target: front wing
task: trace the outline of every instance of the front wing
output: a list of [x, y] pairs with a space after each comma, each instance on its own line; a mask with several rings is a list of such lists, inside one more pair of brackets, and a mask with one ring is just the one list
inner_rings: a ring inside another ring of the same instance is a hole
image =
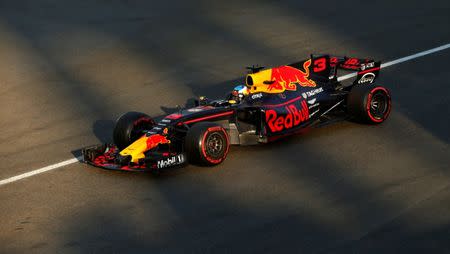
[[111, 170], [134, 171], [138, 171], [142, 172], [147, 171], [158, 171], [162, 169], [167, 168], [184, 165], [186, 162], [186, 157], [184, 153], [164, 152], [150, 152], [146, 153], [146, 157], [137, 163], [127, 162], [119, 153], [119, 149], [113, 144], [103, 144], [101, 145], [95, 145], [82, 149], [82, 158], [83, 162], [93, 166]]

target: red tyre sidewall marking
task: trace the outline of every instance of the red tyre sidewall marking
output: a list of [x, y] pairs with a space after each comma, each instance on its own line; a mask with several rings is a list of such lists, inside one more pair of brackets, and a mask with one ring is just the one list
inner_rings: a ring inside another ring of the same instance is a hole
[[[210, 162], [214, 164], [218, 164], [226, 158], [229, 148], [229, 141], [228, 136], [226, 132], [223, 128], [219, 127], [212, 127], [207, 129], [203, 136], [201, 145], [202, 149], [203, 156]], [[226, 141], [226, 149], [222, 157], [218, 159], [214, 159], [209, 157], [206, 152], [205, 148], [206, 146], [205, 142], [208, 135], [208, 134], [213, 131], [220, 131], [223, 133], [224, 133]]]
[[[366, 111], [371, 120], [376, 123], [380, 123], [380, 122], [384, 121], [389, 114], [391, 109], [391, 104], [390, 95], [387, 89], [383, 87], [377, 87], [370, 91], [370, 92], [368, 95], [367, 101], [366, 104]], [[387, 101], [387, 108], [386, 112], [381, 119], [377, 119], [372, 115], [370, 111], [371, 101], [372, 95], [379, 90], [383, 90], [386, 95], [388, 100]]]
[[[133, 122], [133, 127], [131, 128], [133, 128], [137, 126], [141, 123], [146, 122], [150, 123], [152, 126], [156, 124], [154, 120], [151, 118], [144, 116], [137, 119], [137, 120]], [[131, 130], [128, 135], [128, 138], [131, 138], [131, 134], [133, 129], [131, 129]], [[142, 137], [141, 135], [140, 137]]]
[[146, 116], [139, 118], [135, 121], [133, 122], [133, 126], [137, 126], [139, 124], [143, 122], [147, 122], [153, 125], [155, 124], [155, 121], [152, 119], [148, 117], [144, 117]]

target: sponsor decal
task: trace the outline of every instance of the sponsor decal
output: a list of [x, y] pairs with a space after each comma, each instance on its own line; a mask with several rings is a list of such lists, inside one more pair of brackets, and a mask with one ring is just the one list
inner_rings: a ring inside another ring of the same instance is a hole
[[306, 99], [310, 97], [314, 96], [322, 92], [323, 92], [323, 88], [321, 87], [315, 89], [302, 93], [302, 97]]
[[190, 112], [199, 112], [205, 110], [202, 108], [191, 108], [186, 111]]
[[316, 98], [314, 98], [312, 99], [307, 101], [309, 105], [310, 104], [311, 105], [315, 103], [316, 102]]
[[165, 123], [169, 123], [172, 121], [169, 119], [162, 119], [161, 122]]
[[253, 94], [251, 97], [251, 99], [258, 99], [263, 97], [263, 94], [261, 93], [256, 93], [258, 94]]
[[[285, 129], [289, 129], [299, 125], [301, 123], [309, 119], [309, 113], [306, 101], [302, 100], [300, 103], [296, 102], [283, 107], [278, 108], [277, 110], [271, 109], [267, 109], [265, 113], [266, 121], [267, 125], [272, 133], [281, 131]], [[284, 113], [280, 115], [280, 112], [284, 112]]]
[[366, 73], [358, 80], [358, 84], [368, 83], [372, 83], [373, 82], [375, 78], [375, 74], [370, 72], [367, 73]]
[[172, 166], [179, 165], [185, 162], [185, 159], [183, 154], [181, 154], [179, 155], [173, 156], [166, 159], [164, 159], [157, 161], [157, 168], [159, 169], [168, 167]]
[[360, 60], [356, 58], [349, 58], [340, 66], [343, 68], [354, 70], [358, 70], [356, 69], [360, 68]]
[[[151, 136], [148, 136], [148, 139], [146, 140], [147, 146], [147, 150], [151, 149], [155, 147], [160, 144], [165, 144], [170, 143], [170, 140], [169, 140], [164, 136], [157, 134], [155, 134]], [[149, 133], [151, 133], [150, 131]], [[149, 135], [148, 133], [147, 135]]]
[[337, 65], [339, 61], [337, 57], [331, 57], [330, 60], [330, 65], [331, 67], [335, 67]]
[[363, 72], [365, 69], [373, 68], [375, 65], [375, 63], [374, 62], [368, 62], [370, 63], [365, 63], [361, 64], [361, 67], [360, 67]]
[[272, 83], [268, 86], [268, 91], [275, 90], [289, 90], [293, 91], [297, 90], [297, 85], [305, 87], [315, 87], [316, 83], [313, 80], [309, 79], [310, 73], [309, 67], [311, 66], [311, 59], [304, 62], [303, 67], [304, 71], [290, 66], [283, 66], [275, 68], [272, 68], [271, 75], [271, 79]]

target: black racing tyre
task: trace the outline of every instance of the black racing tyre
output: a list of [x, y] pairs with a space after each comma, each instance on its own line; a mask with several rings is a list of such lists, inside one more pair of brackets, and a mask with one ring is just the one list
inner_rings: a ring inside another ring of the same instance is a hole
[[348, 96], [347, 101], [347, 108], [350, 115], [360, 122], [372, 124], [377, 124], [381, 123], [387, 119], [390, 113], [391, 109], [391, 98], [390, 93], [385, 87], [377, 85], [355, 85], [351, 90]]
[[227, 132], [222, 126], [209, 122], [203, 122], [193, 125], [187, 132], [184, 145], [185, 150], [189, 163], [210, 166], [218, 165], [224, 161], [227, 155], [229, 148], [229, 140]]
[[113, 132], [113, 140], [117, 147], [121, 150], [127, 147], [133, 142], [143, 135], [143, 130], [150, 130], [155, 124], [154, 120], [146, 114], [138, 112], [127, 112], [118, 118]]

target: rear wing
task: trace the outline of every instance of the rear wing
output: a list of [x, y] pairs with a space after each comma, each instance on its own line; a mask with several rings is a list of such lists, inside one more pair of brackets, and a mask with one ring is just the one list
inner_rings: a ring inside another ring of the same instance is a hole
[[353, 84], [364, 84], [373, 83], [375, 79], [379, 76], [379, 74], [381, 63], [380, 61], [375, 61], [372, 59], [365, 59], [348, 57], [344, 56], [342, 57], [338, 56], [322, 55], [311, 55], [312, 63], [311, 67], [311, 71], [313, 75], [320, 79], [326, 78], [330, 81], [337, 82], [337, 70], [353, 71], [357, 71], [357, 77]]

